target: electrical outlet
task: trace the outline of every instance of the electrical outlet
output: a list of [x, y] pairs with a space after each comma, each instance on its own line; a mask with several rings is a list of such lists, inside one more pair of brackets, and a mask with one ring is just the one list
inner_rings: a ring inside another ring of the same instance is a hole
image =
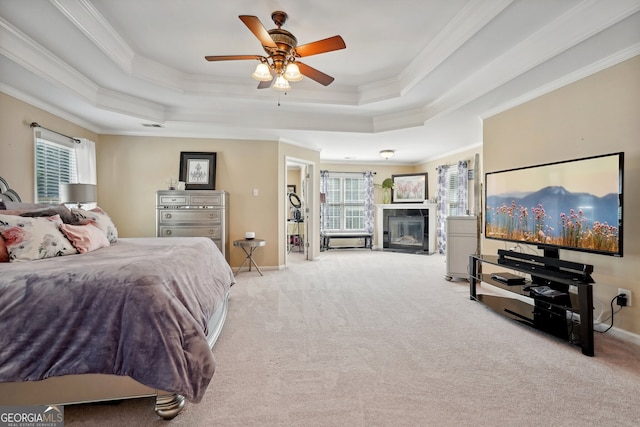
[[618, 293], [617, 295], [623, 294], [626, 295], [627, 302], [626, 306], [631, 306], [632, 304], [631, 291], [626, 289], [620, 288], [618, 288]]

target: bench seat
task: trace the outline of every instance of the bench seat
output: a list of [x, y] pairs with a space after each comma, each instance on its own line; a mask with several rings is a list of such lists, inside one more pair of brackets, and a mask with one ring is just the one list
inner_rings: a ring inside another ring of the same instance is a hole
[[322, 249], [332, 249], [331, 244], [331, 239], [364, 239], [364, 248], [372, 249], [372, 240], [373, 234], [365, 232], [336, 232], [334, 233], [326, 233], [321, 236]]

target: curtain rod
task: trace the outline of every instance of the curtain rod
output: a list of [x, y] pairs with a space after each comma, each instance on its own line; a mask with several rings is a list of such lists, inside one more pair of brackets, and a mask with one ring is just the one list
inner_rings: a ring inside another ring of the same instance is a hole
[[[363, 174], [367, 172], [356, 172], [338, 171], [328, 171], [328, 170], [325, 172], [332, 173], [337, 173], [354, 174], [362, 173]], [[372, 172], [374, 175], [378, 173], [376, 172]]]
[[72, 137], [44, 127], [40, 125], [36, 122], [32, 122], [30, 125], [31, 128], [36, 128], [36, 127], [44, 129], [67, 138], [73, 141], [78, 144], [82, 143], [79, 139]]

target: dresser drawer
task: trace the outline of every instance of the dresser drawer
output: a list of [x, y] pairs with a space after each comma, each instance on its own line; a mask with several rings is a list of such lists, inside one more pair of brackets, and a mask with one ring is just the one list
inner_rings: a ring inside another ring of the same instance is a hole
[[201, 222], [214, 223], [218, 224], [221, 223], [222, 217], [222, 211], [219, 209], [159, 209], [159, 221], [161, 224], [172, 223], [196, 223]]
[[160, 226], [158, 237], [208, 237], [212, 239], [220, 239], [222, 236], [222, 230], [220, 226]]
[[210, 194], [196, 195], [192, 194], [190, 197], [190, 205], [199, 206], [223, 206], [223, 196], [220, 194]]
[[159, 205], [188, 205], [189, 195], [160, 195], [158, 198]]

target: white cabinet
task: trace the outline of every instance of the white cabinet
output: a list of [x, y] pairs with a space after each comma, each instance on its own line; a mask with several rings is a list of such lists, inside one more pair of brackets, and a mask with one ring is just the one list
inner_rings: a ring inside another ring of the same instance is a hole
[[446, 221], [446, 268], [445, 279], [450, 280], [453, 278], [469, 279], [469, 256], [476, 253], [477, 247], [477, 216], [449, 216]]
[[214, 241], [224, 256], [228, 259], [228, 192], [212, 190], [197, 190], [175, 191], [156, 191], [156, 237], [208, 237]]

